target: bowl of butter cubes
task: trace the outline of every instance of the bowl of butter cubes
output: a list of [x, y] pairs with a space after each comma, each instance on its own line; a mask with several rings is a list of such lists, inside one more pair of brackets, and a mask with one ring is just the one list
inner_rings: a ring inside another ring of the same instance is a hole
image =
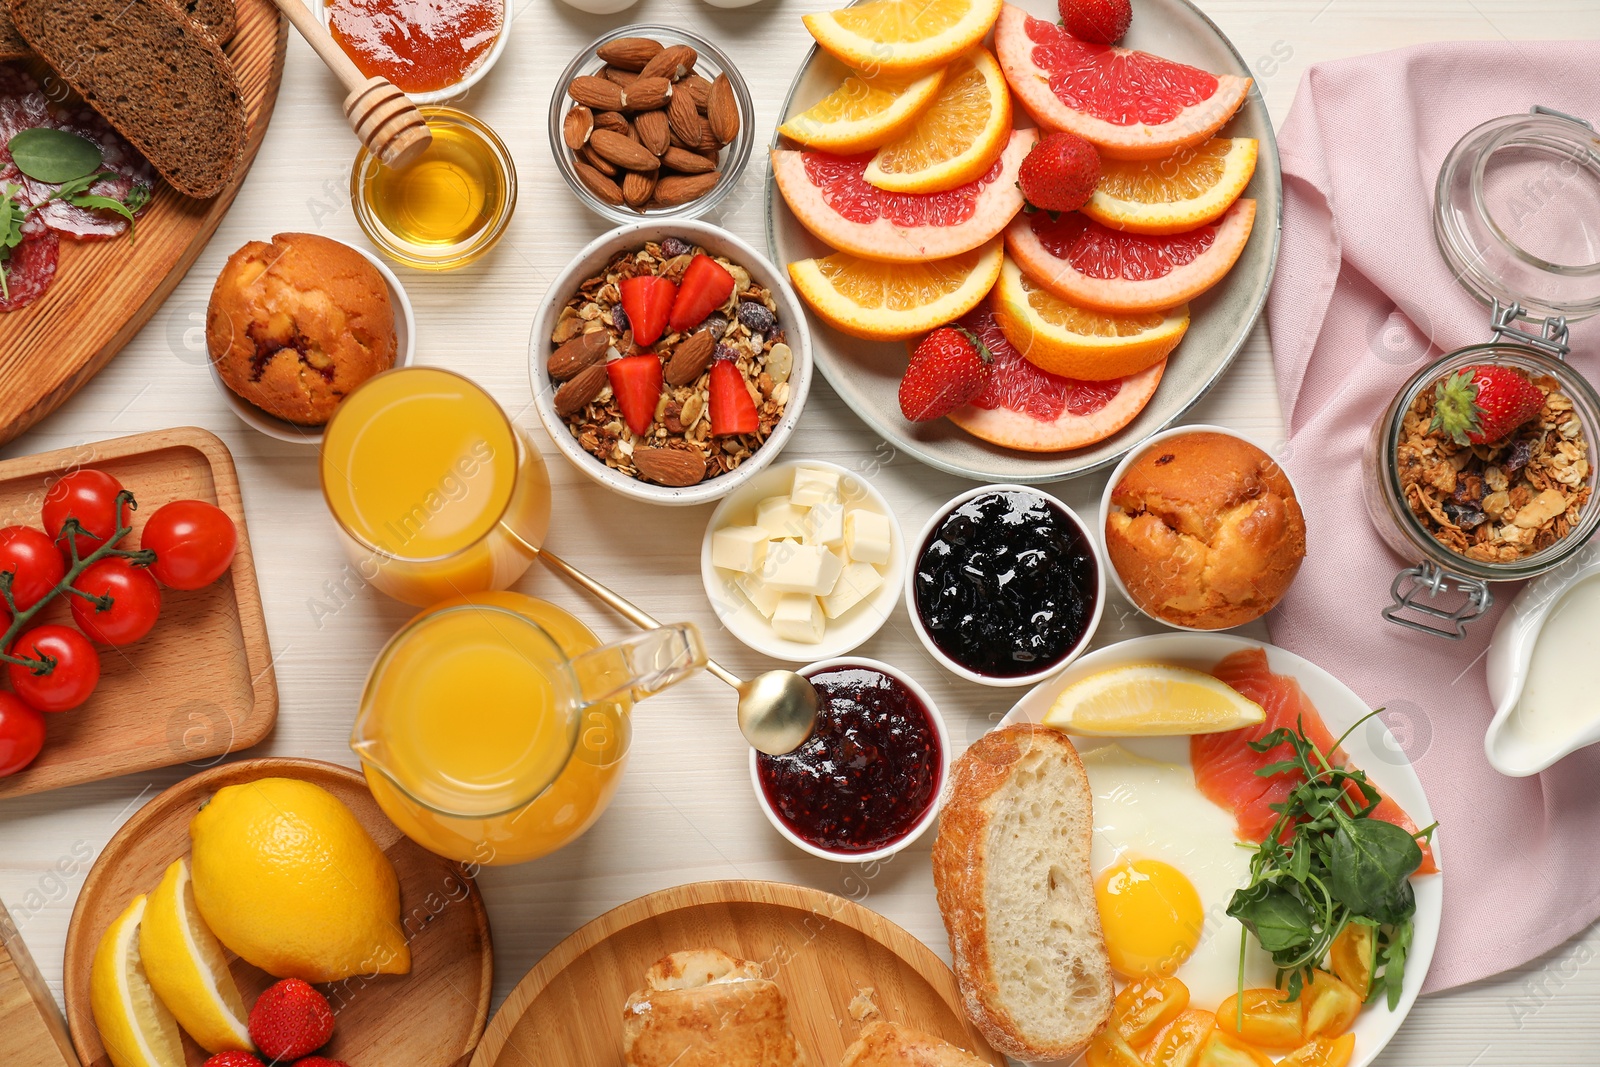
[[725, 497], [711, 517], [702, 545], [701, 570], [706, 593], [724, 627], [753, 650], [783, 661], [808, 662], [846, 655], [874, 635], [895, 608], [908, 564], [903, 534], [888, 501], [857, 473], [825, 461], [807, 460], [774, 464]]

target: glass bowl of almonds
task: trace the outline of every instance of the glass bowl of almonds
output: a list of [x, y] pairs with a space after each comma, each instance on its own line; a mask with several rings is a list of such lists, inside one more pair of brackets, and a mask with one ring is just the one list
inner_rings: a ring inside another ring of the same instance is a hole
[[737, 186], [754, 145], [752, 102], [745, 82], [724, 52], [700, 36], [667, 26], [636, 23], [605, 34], [579, 53], [558, 78], [549, 109], [549, 138], [558, 168], [575, 195], [591, 210], [614, 222], [697, 217], [713, 209]]

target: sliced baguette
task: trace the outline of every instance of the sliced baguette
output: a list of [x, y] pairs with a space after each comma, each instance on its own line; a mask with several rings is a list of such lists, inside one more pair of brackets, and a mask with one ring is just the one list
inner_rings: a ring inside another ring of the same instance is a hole
[[179, 5], [150, 0], [9, 0], [10, 14], [23, 38], [180, 192], [198, 199], [218, 194], [237, 171], [244, 155], [247, 121], [242, 90], [226, 56], [181, 14]]
[[875, 1020], [863, 1028], [857, 1040], [845, 1050], [839, 1067], [987, 1067], [986, 1063], [971, 1053], [937, 1037], [904, 1025]]
[[1049, 728], [1026, 724], [997, 729], [983, 737], [952, 765], [950, 798], [944, 809], [932, 859], [936, 892], [967, 1014], [996, 1050], [1025, 1061], [1068, 1059], [1078, 1056], [1111, 1017], [1113, 983], [1091, 876], [1092, 799], [1088, 781], [1075, 748], [1065, 736]]

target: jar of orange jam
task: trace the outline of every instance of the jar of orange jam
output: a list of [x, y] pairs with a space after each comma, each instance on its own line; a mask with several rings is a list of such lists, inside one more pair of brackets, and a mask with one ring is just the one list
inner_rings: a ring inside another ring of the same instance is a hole
[[330, 33], [366, 77], [382, 76], [420, 102], [434, 102], [465, 91], [486, 70], [504, 41], [506, 0], [327, 0], [325, 11]]

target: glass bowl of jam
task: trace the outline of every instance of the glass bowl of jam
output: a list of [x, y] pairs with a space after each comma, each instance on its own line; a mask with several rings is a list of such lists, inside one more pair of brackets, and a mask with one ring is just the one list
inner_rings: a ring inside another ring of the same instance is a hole
[[385, 167], [362, 147], [356, 158], [350, 178], [351, 198], [359, 226], [387, 257], [416, 269], [441, 271], [462, 267], [482, 257], [502, 238], [509, 224], [517, 201], [517, 176], [510, 152], [490, 127], [466, 112], [445, 105], [421, 107], [434, 139], [418, 160], [403, 168]]
[[1047, 493], [1026, 486], [1003, 484], [978, 487], [951, 499], [923, 528], [905, 586], [905, 603], [915, 632], [932, 657], [958, 677], [999, 688], [1032, 685], [1063, 669], [1087, 648], [1101, 620], [1106, 593], [1105, 570], [1094, 535], [1072, 509]]
[[940, 807], [951, 759], [946, 725], [927, 692], [911, 677], [887, 664], [858, 656], [820, 661], [799, 670], [819, 691], [817, 727], [806, 743], [792, 753], [774, 757], [751, 750], [751, 776], [758, 802], [777, 831], [799, 849], [824, 859], [858, 863], [884, 859], [911, 844], [933, 824]]
[[506, 0], [436, 0], [424, 5], [402, 0], [324, 0], [314, 8], [334, 39], [365, 77], [384, 76], [418, 105], [438, 103], [464, 95], [486, 75], [504, 52], [510, 31]]

